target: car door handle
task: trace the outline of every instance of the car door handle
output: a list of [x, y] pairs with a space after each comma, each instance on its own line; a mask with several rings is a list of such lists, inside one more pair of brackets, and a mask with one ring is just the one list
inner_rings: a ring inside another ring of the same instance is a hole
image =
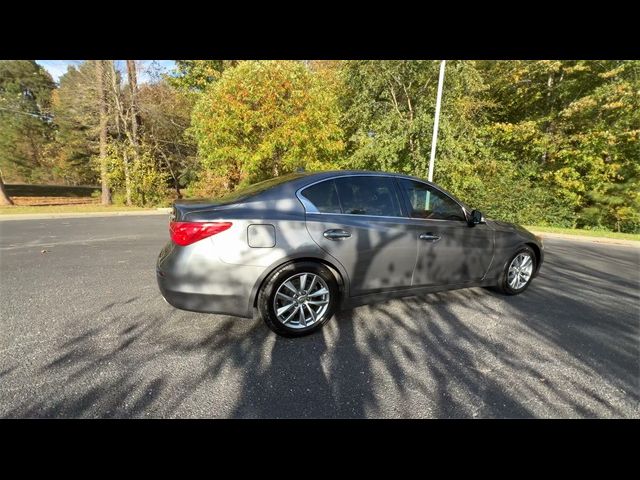
[[441, 237], [432, 233], [423, 233], [419, 235], [419, 239], [432, 242], [436, 242], [440, 240]]
[[325, 231], [323, 234], [324, 237], [331, 240], [340, 240], [351, 237], [351, 233], [344, 230], [338, 229], [332, 229]]

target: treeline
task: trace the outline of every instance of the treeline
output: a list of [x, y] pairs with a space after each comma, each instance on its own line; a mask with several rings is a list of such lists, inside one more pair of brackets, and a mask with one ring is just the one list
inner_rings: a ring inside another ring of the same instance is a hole
[[[127, 61], [122, 73], [112, 61], [88, 61], [69, 69], [56, 85], [45, 71], [33, 61], [0, 61], [0, 167], [6, 182], [90, 184], [104, 182], [103, 201], [144, 205], [162, 204], [181, 196], [219, 195], [246, 184], [290, 172], [304, 166], [308, 170], [356, 168], [400, 172], [427, 177], [439, 65], [438, 61], [177, 61], [175, 71], [139, 85], [136, 61]], [[626, 232], [640, 232], [640, 61], [448, 61], [446, 69], [434, 180], [491, 217], [528, 224], [608, 229]]]

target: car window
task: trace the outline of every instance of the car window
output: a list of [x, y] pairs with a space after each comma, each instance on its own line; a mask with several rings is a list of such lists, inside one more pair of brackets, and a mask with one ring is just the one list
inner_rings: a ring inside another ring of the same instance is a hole
[[443, 193], [425, 184], [411, 180], [405, 179], [398, 179], [401, 188], [405, 193], [410, 203], [412, 217], [429, 219], [446, 220], [467, 221], [462, 209], [459, 204]]
[[379, 176], [355, 176], [351, 177], [344, 177], [335, 179], [335, 185], [337, 190], [342, 212], [346, 214], [355, 214], [381, 216], [401, 216], [399, 203], [394, 185], [392, 179]]
[[303, 177], [305, 174], [295, 173], [291, 173], [242, 187], [232, 192], [209, 199], [214, 203], [219, 204], [225, 204], [232, 203], [246, 199], [264, 192], [281, 184]]
[[333, 180], [323, 181], [307, 188], [302, 191], [301, 195], [305, 198], [321, 213], [342, 213], [340, 206], [336, 189]]

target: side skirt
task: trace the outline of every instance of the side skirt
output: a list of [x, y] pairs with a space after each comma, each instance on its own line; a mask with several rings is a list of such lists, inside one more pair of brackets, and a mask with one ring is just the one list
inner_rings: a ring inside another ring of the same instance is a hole
[[367, 294], [354, 297], [345, 298], [340, 308], [353, 308], [359, 306], [380, 302], [388, 300], [444, 291], [454, 290], [468, 288], [493, 286], [497, 284], [498, 279], [485, 279], [481, 281], [461, 284], [432, 286], [412, 288]]

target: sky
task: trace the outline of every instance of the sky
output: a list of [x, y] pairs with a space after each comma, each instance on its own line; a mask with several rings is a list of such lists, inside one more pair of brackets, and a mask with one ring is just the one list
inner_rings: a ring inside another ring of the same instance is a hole
[[[154, 72], [162, 73], [166, 73], [173, 69], [175, 65], [174, 60], [138, 60], [138, 80], [141, 84], [149, 82]], [[58, 82], [60, 77], [67, 71], [68, 66], [81, 64], [82, 60], [36, 60], [36, 62], [46, 69], [52, 76], [54, 81]], [[116, 60], [116, 66], [121, 72], [126, 72], [126, 65], [124, 60]]]

